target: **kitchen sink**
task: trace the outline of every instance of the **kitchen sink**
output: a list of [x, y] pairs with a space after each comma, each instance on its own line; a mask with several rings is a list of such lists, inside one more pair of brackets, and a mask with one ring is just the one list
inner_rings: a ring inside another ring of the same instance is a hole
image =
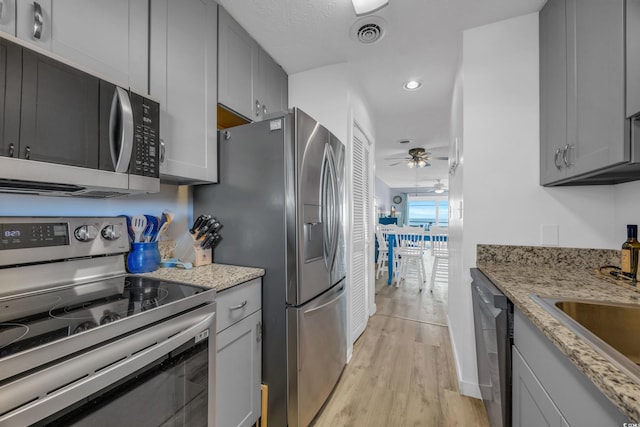
[[635, 381], [640, 384], [640, 305], [628, 304], [582, 299], [548, 297], [531, 294], [531, 297], [547, 311], [563, 324], [585, 340], [596, 351], [623, 370]]

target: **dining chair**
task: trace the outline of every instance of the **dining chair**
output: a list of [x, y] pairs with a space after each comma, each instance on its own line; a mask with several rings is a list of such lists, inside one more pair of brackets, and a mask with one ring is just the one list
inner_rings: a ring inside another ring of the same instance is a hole
[[431, 275], [430, 290], [432, 293], [435, 283], [437, 268], [446, 265], [448, 270], [448, 258], [449, 254], [448, 247], [448, 227], [440, 227], [436, 226], [434, 227], [430, 227], [429, 231], [429, 235], [433, 260], [433, 265]]
[[405, 227], [396, 228], [396, 240], [397, 244], [395, 252], [399, 258], [396, 279], [396, 287], [399, 287], [401, 282], [406, 280], [407, 274], [410, 267], [415, 267], [418, 279], [419, 291], [422, 291], [424, 282], [426, 281], [426, 273], [424, 263], [424, 256], [428, 247], [428, 243], [425, 237], [425, 231], [423, 227]]
[[[386, 249], [385, 258], [383, 261], [385, 266], [388, 268], [389, 248], [389, 236], [393, 235], [395, 240], [395, 231], [398, 227], [394, 224], [379, 224], [377, 227], [380, 231], [379, 241], [384, 241], [385, 249]], [[398, 256], [395, 252], [393, 254], [392, 269], [394, 277], [397, 273], [398, 261]], [[378, 272], [382, 271], [384, 267], [380, 267], [378, 263], [378, 266], [376, 274], [376, 278], [378, 278]], [[380, 263], [380, 257], [377, 262]]]
[[381, 227], [381, 225], [376, 225], [375, 232], [376, 237], [378, 244], [378, 255], [375, 278], [378, 279], [381, 273], [384, 269], [388, 267], [388, 243], [387, 239], [383, 234]]

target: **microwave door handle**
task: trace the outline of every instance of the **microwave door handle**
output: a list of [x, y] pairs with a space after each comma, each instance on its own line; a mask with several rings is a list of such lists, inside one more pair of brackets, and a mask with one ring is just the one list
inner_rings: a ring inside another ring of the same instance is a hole
[[110, 148], [113, 165], [115, 172], [122, 173], [128, 172], [133, 148], [133, 133], [134, 129], [133, 118], [133, 113], [130, 100], [126, 91], [120, 87], [116, 87], [112, 102], [109, 123], [109, 136]]

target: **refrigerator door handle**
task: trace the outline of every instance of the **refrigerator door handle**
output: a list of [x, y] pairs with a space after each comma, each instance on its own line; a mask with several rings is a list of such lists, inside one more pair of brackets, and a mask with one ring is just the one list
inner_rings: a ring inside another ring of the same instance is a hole
[[330, 171], [329, 166], [329, 161], [327, 152], [327, 148], [325, 145], [321, 170], [321, 219], [323, 234], [323, 256], [326, 269], [330, 269], [330, 263], [329, 258], [330, 252], [329, 219], [330, 221], [328, 210], [328, 187]]
[[331, 187], [330, 209], [331, 221], [331, 241], [330, 268], [333, 268], [337, 250], [339, 226], [340, 226], [337, 208], [338, 203], [337, 199], [338, 195], [337, 180], [337, 174], [335, 164], [333, 149], [330, 145], [327, 145], [329, 154], [329, 163]]
[[337, 243], [338, 221], [336, 215], [336, 208], [337, 182], [332, 149], [330, 145], [326, 143], [324, 152], [321, 181], [321, 206], [323, 229], [323, 245], [325, 266], [329, 271], [333, 266], [337, 249]]
[[324, 303], [320, 305], [309, 309], [303, 312], [304, 315], [307, 315], [317, 311], [321, 310], [326, 307], [334, 304], [341, 298], [344, 292], [344, 285], [343, 285], [337, 290], [338, 294], [333, 298], [327, 302]]

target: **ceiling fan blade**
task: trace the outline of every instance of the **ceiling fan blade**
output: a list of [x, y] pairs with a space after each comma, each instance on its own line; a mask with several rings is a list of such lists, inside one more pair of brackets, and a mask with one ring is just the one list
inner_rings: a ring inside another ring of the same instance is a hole
[[395, 156], [393, 157], [387, 157], [383, 159], [386, 160], [398, 160], [402, 159], [407, 160], [411, 159], [411, 157], [403, 156], [401, 157]]
[[449, 160], [449, 158], [445, 156], [442, 156], [438, 157], [429, 157], [429, 160]]
[[397, 162], [387, 165], [389, 166], [393, 166], [404, 163], [403, 161], [399, 161], [401, 162]]

